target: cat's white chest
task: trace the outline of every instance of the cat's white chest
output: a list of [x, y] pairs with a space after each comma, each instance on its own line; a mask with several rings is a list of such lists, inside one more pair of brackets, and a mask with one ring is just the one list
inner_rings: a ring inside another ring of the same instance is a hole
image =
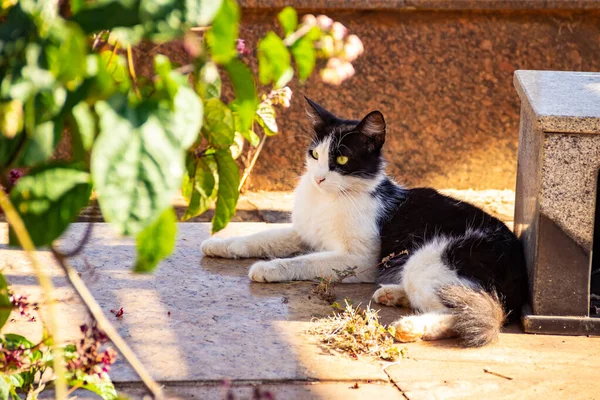
[[379, 235], [376, 223], [376, 201], [367, 193], [351, 197], [323, 193], [312, 186], [311, 182], [303, 178], [295, 193], [293, 216], [294, 227], [303, 240], [318, 251], [331, 251], [354, 252], [366, 251], [379, 253]]

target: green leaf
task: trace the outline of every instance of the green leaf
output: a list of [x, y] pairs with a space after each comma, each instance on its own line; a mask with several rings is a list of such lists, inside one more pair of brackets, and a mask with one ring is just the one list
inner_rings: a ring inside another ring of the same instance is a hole
[[291, 58], [288, 50], [280, 37], [271, 31], [259, 42], [258, 49], [259, 73], [259, 80], [264, 85], [274, 82], [276, 88], [285, 86], [293, 76], [293, 70], [291, 67]]
[[218, 191], [215, 212], [212, 222], [212, 232], [215, 233], [223, 229], [228, 224], [235, 212], [236, 207], [239, 195], [238, 187], [240, 182], [240, 177], [238, 167], [235, 161], [232, 157], [229, 149], [217, 151], [214, 155], [217, 164], [218, 174]]
[[157, 98], [161, 101], [167, 100], [163, 107], [159, 110], [158, 115], [171, 139], [175, 143], [184, 150], [191, 146], [197, 139], [202, 124], [203, 110], [203, 106], [201, 100], [198, 96], [192, 89], [188, 87], [187, 80], [184, 76], [177, 72], [171, 70], [171, 64], [168, 58], [158, 54], [155, 58], [155, 70], [159, 77], [156, 83]]
[[107, 374], [100, 374], [102, 375], [94, 374], [92, 375], [84, 374], [80, 370], [66, 382], [71, 388], [77, 386], [94, 393], [100, 396], [104, 400], [115, 400], [119, 398], [112, 382]]
[[13, 158], [19, 147], [21, 141], [25, 140], [24, 133], [19, 133], [16, 137], [12, 139], [8, 139], [0, 135], [0, 170], [7, 166]]
[[9, 349], [13, 350], [21, 346], [26, 349], [33, 348], [34, 344], [23, 336], [16, 334], [5, 334], [3, 340], [4, 338], [4, 346]]
[[82, 27], [85, 33], [92, 33], [104, 30], [111, 30], [117, 27], [132, 27], [141, 23], [138, 11], [140, 6], [140, 0], [101, 0], [103, 1], [88, 2], [84, 8], [80, 9], [78, 13], [73, 16], [73, 20]]
[[201, 68], [198, 75], [199, 79], [196, 85], [196, 90], [203, 99], [207, 100], [213, 98], [220, 98], [221, 94], [222, 81], [216, 64], [212, 62], [207, 62]]
[[71, 121], [71, 127], [72, 151], [74, 159], [79, 161], [85, 159], [87, 152], [91, 150], [96, 133], [96, 123], [93, 112], [87, 102], [82, 101], [71, 109], [70, 119]]
[[[100, 54], [91, 54], [86, 57], [86, 76], [80, 86], [74, 91], [68, 93], [64, 108], [66, 110], [73, 108], [79, 103], [85, 100], [86, 103], [93, 104], [100, 100], [105, 100], [116, 91], [116, 83], [107, 69], [107, 63], [110, 56], [110, 51], [106, 51]], [[123, 90], [128, 90], [130, 86], [122, 87]], [[128, 79], [126, 84], [129, 84]]]
[[289, 35], [291, 33], [296, 30], [298, 21], [297, 13], [293, 7], [288, 6], [281, 11], [278, 15], [278, 19], [284, 31], [285, 35]]
[[253, 74], [250, 70], [243, 62], [238, 59], [234, 59], [225, 66], [225, 68], [232, 82], [236, 97], [235, 102], [239, 120], [239, 126], [234, 127], [240, 132], [251, 130], [253, 118], [257, 108], [258, 102]]
[[24, 377], [20, 374], [12, 374], [10, 377], [10, 382], [15, 388], [19, 388], [22, 387], [25, 382], [25, 381]]
[[9, 398], [12, 386], [9, 382], [10, 382], [10, 377], [4, 374], [0, 374], [0, 400], [8, 400]]
[[87, 38], [79, 27], [73, 23], [65, 22], [67, 23], [54, 23], [50, 32], [49, 43], [45, 47], [46, 58], [49, 69], [59, 81], [66, 85], [66, 87], [72, 90], [81, 83], [86, 71], [87, 63], [86, 59], [88, 46]]
[[186, 166], [187, 172], [184, 176], [182, 187], [182, 194], [188, 203], [188, 207], [181, 220], [185, 221], [203, 213], [211, 206], [217, 194], [215, 176], [217, 173], [217, 165], [212, 156], [201, 157], [197, 158], [191, 152], [187, 154]]
[[257, 117], [257, 121], [264, 130], [266, 135], [271, 136], [278, 134], [278, 128], [276, 120], [276, 112], [272, 104], [268, 102], [261, 102], [258, 108], [256, 113]]
[[184, 168], [183, 150], [190, 136], [189, 132], [177, 132], [172, 130], [172, 126], [166, 127], [165, 124], [173, 124], [174, 114], [154, 102], [147, 100], [140, 103], [135, 107], [131, 107], [123, 95], [115, 95], [109, 101], [97, 103], [96, 108], [99, 115], [100, 132], [92, 149], [91, 170], [101, 209], [105, 218], [116, 225], [119, 232], [126, 235], [136, 235], [156, 219], [169, 204], [180, 185]]
[[[122, 56], [116, 55], [111, 59], [112, 51], [106, 50], [100, 53], [100, 57], [101, 61], [106, 67], [107, 72], [117, 86], [121, 92], [127, 92], [131, 86], [131, 83], [127, 67], [127, 63]], [[110, 64], [107, 62], [111, 60]]]
[[306, 80], [312, 73], [314, 69], [316, 61], [316, 56], [313, 41], [306, 37], [304, 37], [292, 44], [291, 52], [295, 60], [299, 78], [302, 81]]
[[79, 10], [83, 8], [85, 3], [85, 0], [71, 0], [70, 2], [71, 8], [71, 12], [72, 14], [76, 14]]
[[17, 165], [24, 166], [33, 166], [47, 161], [52, 155], [62, 135], [63, 123], [61, 117], [54, 120], [48, 121], [35, 126], [33, 133], [27, 140], [23, 146], [21, 156], [17, 162]]
[[161, 260], [165, 258], [171, 254], [175, 246], [177, 228], [176, 224], [177, 218], [173, 208], [169, 207], [152, 223], [139, 233], [136, 239], [138, 256], [134, 270], [137, 272], [152, 272]]
[[252, 130], [248, 130], [250, 131], [240, 132], [240, 133], [253, 147], [257, 147], [260, 142], [260, 137]]
[[[10, 197], [15, 207], [19, 212], [33, 241], [36, 246], [48, 245], [61, 235], [68, 226], [77, 216], [81, 208], [88, 204], [91, 192], [90, 175], [73, 165], [49, 165], [42, 169], [36, 170], [21, 178], [11, 192]], [[10, 241], [14, 246], [18, 243], [11, 229]]]
[[10, 101], [4, 101], [0, 102], [0, 137], [11, 139], [15, 137], [23, 128], [23, 103], [19, 100], [12, 100]]
[[204, 123], [202, 127], [202, 132], [212, 146], [220, 149], [227, 148], [233, 143], [234, 135], [234, 124], [232, 111], [216, 97], [205, 101], [205, 106]]
[[172, 69], [171, 63], [168, 57], [159, 54], [154, 57], [154, 68], [157, 75], [157, 78], [155, 86], [157, 92], [164, 92], [164, 96], [172, 100], [173, 100], [178, 89], [181, 84], [185, 84], [185, 78], [181, 75], [173, 72]]
[[8, 283], [2, 273], [0, 273], [0, 329], [2, 328], [8, 319], [11, 313], [13, 306], [10, 300], [8, 290]]
[[185, 0], [185, 19], [194, 26], [208, 26], [213, 20], [222, 5], [223, 0]]
[[212, 59], [219, 64], [226, 64], [237, 55], [236, 46], [236, 39], [238, 38], [240, 14], [239, 6], [235, 0], [223, 0], [221, 7], [213, 21], [211, 29], [206, 34], [207, 42], [209, 46]]

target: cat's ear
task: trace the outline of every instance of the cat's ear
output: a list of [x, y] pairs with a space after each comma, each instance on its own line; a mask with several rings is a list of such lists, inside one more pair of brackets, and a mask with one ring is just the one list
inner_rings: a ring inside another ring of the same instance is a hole
[[305, 100], [307, 101], [308, 105], [306, 108], [306, 112], [309, 120], [314, 128], [320, 127], [336, 119], [334, 115], [322, 107], [305, 96]]
[[385, 141], [386, 128], [386, 124], [382, 113], [378, 111], [371, 111], [368, 115], [364, 117], [358, 125], [357, 129], [360, 133], [369, 138], [375, 150], [382, 147]]

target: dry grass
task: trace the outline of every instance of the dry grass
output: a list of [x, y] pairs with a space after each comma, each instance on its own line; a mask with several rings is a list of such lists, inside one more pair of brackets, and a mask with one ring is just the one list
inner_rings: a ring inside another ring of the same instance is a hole
[[312, 293], [314, 295], [330, 304], [334, 303], [337, 297], [335, 291], [337, 284], [341, 283], [347, 278], [356, 276], [356, 272], [357, 266], [353, 267], [347, 267], [343, 270], [332, 269], [336, 273], [336, 277], [330, 276], [326, 278], [322, 277], [317, 278], [317, 282], [313, 288]]
[[320, 342], [328, 348], [347, 355], [356, 359], [360, 355], [373, 356], [388, 361], [392, 361], [405, 356], [406, 349], [399, 350], [394, 344], [394, 328], [382, 326], [379, 322], [378, 310], [371, 309], [369, 304], [364, 311], [359, 306], [355, 307], [346, 300], [344, 309], [338, 303], [334, 303], [341, 311], [330, 317], [312, 320], [314, 326], [307, 332], [318, 337]]

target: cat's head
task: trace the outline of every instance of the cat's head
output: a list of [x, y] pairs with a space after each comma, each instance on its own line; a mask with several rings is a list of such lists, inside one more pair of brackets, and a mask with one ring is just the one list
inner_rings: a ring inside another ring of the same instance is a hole
[[361, 121], [351, 120], [345, 120], [337, 117], [306, 97], [308, 103], [307, 113], [313, 129], [313, 140], [308, 149], [307, 156], [307, 175], [317, 189], [329, 192], [351, 192], [369, 190], [373, 190], [373, 185], [381, 179], [384, 162], [382, 156], [382, 147], [385, 141], [385, 133], [386, 127], [383, 115], [378, 111], [373, 111], [366, 115]]

